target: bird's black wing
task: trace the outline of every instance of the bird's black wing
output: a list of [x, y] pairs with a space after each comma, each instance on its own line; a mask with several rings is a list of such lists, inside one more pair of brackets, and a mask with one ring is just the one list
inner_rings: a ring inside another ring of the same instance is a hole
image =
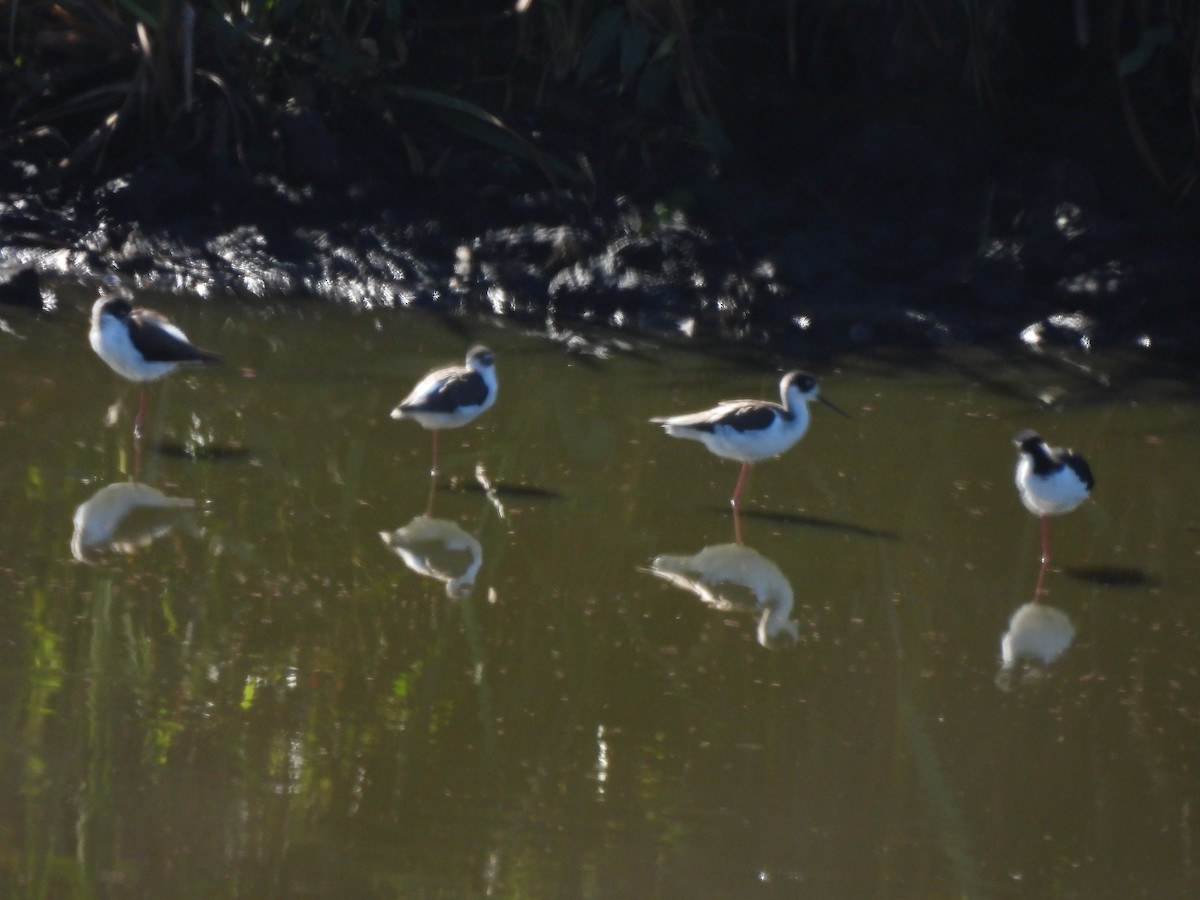
[[400, 408], [405, 411], [440, 413], [452, 413], [459, 409], [482, 405], [486, 401], [488, 394], [487, 384], [479, 374], [473, 371], [455, 372], [443, 380], [435, 387], [418, 400], [401, 404]]
[[1078, 454], [1069, 451], [1063, 456], [1063, 461], [1080, 479], [1087, 487], [1089, 491], [1095, 486], [1095, 480], [1089, 466], [1083, 457]]
[[217, 355], [200, 349], [191, 344], [176, 327], [160, 317], [147, 311], [135, 311], [128, 319], [130, 338], [134, 346], [148, 362], [214, 362], [221, 358]]
[[709, 415], [702, 421], [688, 424], [698, 430], [712, 432], [717, 426], [727, 426], [739, 432], [748, 432], [765, 430], [771, 426], [782, 411], [773, 405], [763, 403], [734, 401], [725, 403], [710, 411]]

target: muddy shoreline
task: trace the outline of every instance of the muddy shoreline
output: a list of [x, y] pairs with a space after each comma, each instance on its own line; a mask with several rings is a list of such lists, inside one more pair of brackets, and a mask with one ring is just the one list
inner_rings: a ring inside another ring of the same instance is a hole
[[792, 166], [723, 166], [684, 152], [614, 177], [611, 163], [592, 183], [552, 187], [540, 173], [479, 150], [457, 150], [434, 178], [418, 180], [395, 172], [382, 145], [325, 133], [281, 134], [286, 170], [254, 173], [240, 166], [186, 168], [170, 161], [154, 163], [70, 197], [13, 192], [0, 199], [0, 265], [7, 302], [35, 304], [30, 269], [44, 289], [59, 281], [90, 283], [115, 273], [132, 285], [198, 295], [233, 293], [254, 299], [294, 295], [376, 308], [424, 308], [455, 316], [501, 316], [556, 334], [592, 325], [729, 345], [790, 359], [827, 359], [847, 350], [897, 349], [910, 354], [954, 344], [984, 344], [1081, 355], [1097, 350], [1126, 352], [1153, 369], [1200, 370], [1200, 318], [1191, 311], [1200, 288], [1200, 229], [1195, 211], [1155, 202], [1120, 210], [1087, 166], [1067, 158], [1017, 159], [994, 152], [979, 132], [928, 129], [900, 119], [877, 118], [857, 124]]

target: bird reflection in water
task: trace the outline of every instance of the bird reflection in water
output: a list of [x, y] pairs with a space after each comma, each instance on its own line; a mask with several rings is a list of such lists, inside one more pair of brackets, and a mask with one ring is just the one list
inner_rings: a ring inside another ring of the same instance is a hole
[[1072, 644], [1076, 631], [1069, 617], [1062, 611], [1035, 600], [1019, 607], [1010, 618], [1008, 630], [1001, 639], [1001, 668], [996, 677], [996, 685], [1006, 692], [1016, 686], [1024, 686], [1039, 682], [1046, 676], [1048, 667], [1060, 658]]
[[131, 554], [191, 521], [195, 504], [193, 499], [167, 496], [157, 489], [138, 482], [117, 482], [104, 487], [77, 508], [73, 517], [74, 529], [71, 541], [71, 553], [79, 562], [92, 563], [98, 555], [106, 551]]
[[478, 540], [455, 523], [425, 515], [418, 515], [406, 525], [391, 532], [379, 532], [383, 542], [415, 573], [444, 583], [447, 596], [456, 599], [464, 599], [471, 593], [483, 559], [482, 547]]
[[[693, 593], [708, 606], [722, 612], [749, 609], [759, 613], [757, 628], [757, 640], [763, 647], [774, 649], [793, 645], [798, 639], [798, 623], [790, 617], [794, 604], [794, 592], [789, 582], [775, 563], [757, 551], [739, 542], [709, 546], [692, 556], [672, 555], [659, 555], [645, 571]], [[738, 596], [738, 588], [749, 590], [752, 600]]]

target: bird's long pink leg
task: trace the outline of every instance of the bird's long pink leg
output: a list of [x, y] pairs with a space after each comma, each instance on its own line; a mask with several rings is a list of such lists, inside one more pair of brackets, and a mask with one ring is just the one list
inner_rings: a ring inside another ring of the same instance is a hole
[[751, 465], [748, 461], [744, 462], [740, 473], [731, 502], [731, 504], [735, 510], [739, 507], [741, 493], [746, 482]]
[[1047, 572], [1050, 558], [1049, 553], [1049, 534], [1048, 517], [1042, 515], [1041, 520], [1042, 552], [1038, 577], [1035, 589], [1034, 598], [1034, 602], [1038, 602], [1043, 592], [1043, 587], [1045, 576]]
[[438, 474], [438, 430], [434, 429], [432, 432], [432, 450], [431, 477], [436, 478]]
[[1048, 560], [1044, 557], [1039, 568], [1039, 572], [1034, 595], [1033, 602], [1039, 602], [1043, 592], [1043, 585], [1048, 566]]
[[435, 477], [431, 477], [426, 509], [425, 514], [428, 517], [432, 517], [433, 511], [437, 481]]
[[146, 410], [147, 400], [147, 396], [146, 387], [140, 388], [140, 397], [138, 411], [135, 418], [134, 427], [133, 431], [135, 439], [140, 439], [143, 434], [143, 424]]

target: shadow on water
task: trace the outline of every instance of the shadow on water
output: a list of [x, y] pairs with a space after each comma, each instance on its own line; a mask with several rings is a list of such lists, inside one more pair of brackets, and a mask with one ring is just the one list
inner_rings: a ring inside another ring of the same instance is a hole
[[515, 484], [496, 482], [486, 486], [477, 481], [457, 480], [450, 483], [438, 483], [437, 492], [458, 493], [493, 494], [508, 498], [523, 499], [560, 500], [564, 497], [560, 492], [534, 485]]
[[[748, 510], [744, 509], [740, 512], [741, 518], [832, 531], [860, 537], [893, 541], [901, 539], [898, 534], [891, 531], [872, 528], [854, 523], [776, 510]], [[714, 512], [729, 513], [729, 508], [712, 507]]]
[[1097, 567], [1074, 567], [1063, 570], [1070, 576], [1078, 580], [1104, 587], [1150, 588], [1158, 586], [1159, 580], [1143, 570], [1136, 568], [1124, 567], [1095, 566]]
[[154, 449], [158, 454], [167, 458], [211, 462], [233, 462], [244, 461], [250, 457], [249, 449], [239, 444], [234, 443], [222, 445], [212, 444], [185, 443], [177, 441], [163, 440], [156, 444]]

